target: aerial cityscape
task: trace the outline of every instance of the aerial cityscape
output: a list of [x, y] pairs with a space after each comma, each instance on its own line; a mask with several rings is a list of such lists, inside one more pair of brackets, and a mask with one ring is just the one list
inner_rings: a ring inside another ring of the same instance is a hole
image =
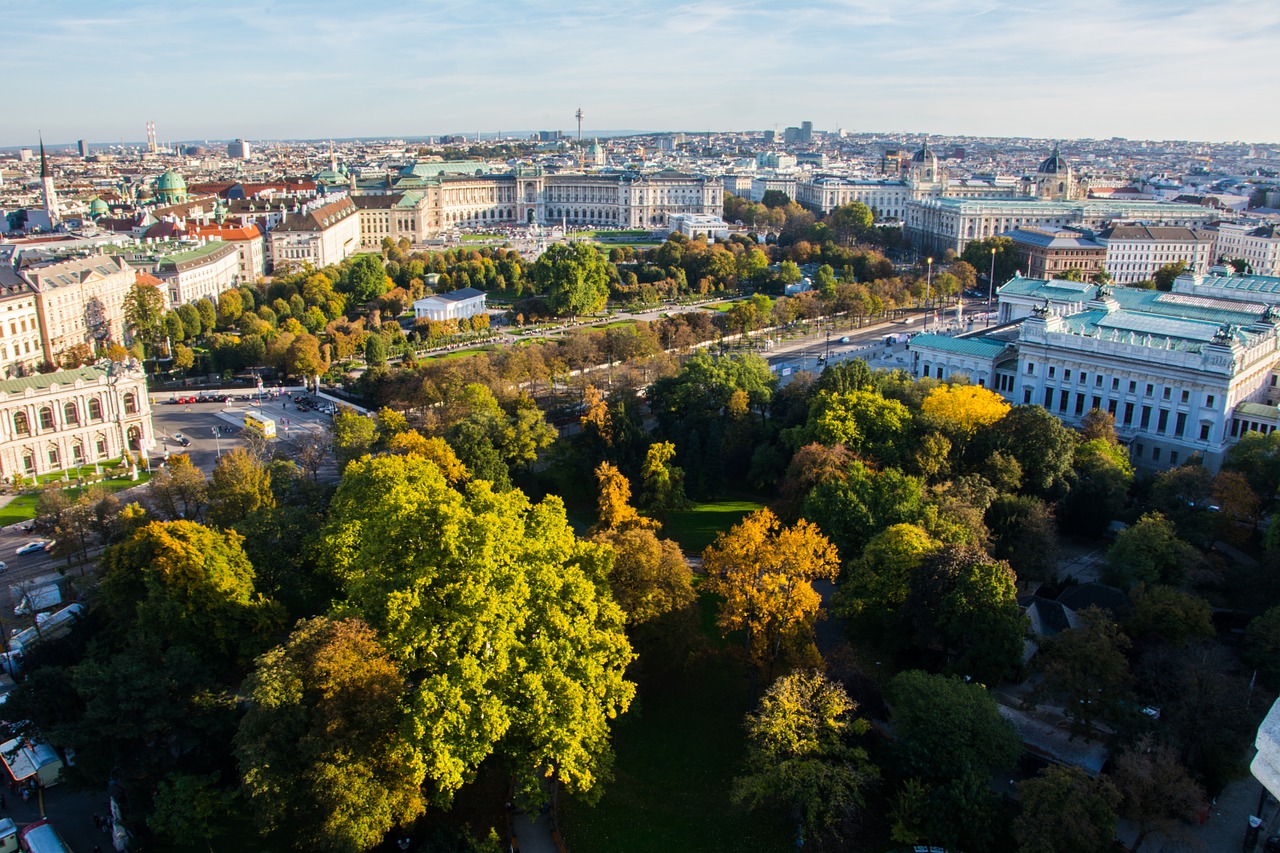
[[1280, 120], [1264, 106], [1280, 10], [1264, 2], [1048, 5], [925, 0], [908, 10], [835, 0], [779, 8], [744, 2], [580, 4], [164, 4], [75, 2], [7, 11], [13, 59], [32, 87], [0, 129], [0, 765], [0, 853], [363, 851], [455, 853], [622, 853], [816, 850], [916, 853], [1280, 850], [1280, 367]]

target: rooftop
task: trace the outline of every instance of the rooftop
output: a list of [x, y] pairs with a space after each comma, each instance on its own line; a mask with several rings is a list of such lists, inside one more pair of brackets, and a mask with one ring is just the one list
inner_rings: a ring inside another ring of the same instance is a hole
[[909, 345], [910, 349], [924, 348], [987, 359], [993, 358], [1005, 350], [1006, 346], [1004, 342], [989, 341], [980, 337], [960, 338], [928, 333], [923, 333], [911, 338]]

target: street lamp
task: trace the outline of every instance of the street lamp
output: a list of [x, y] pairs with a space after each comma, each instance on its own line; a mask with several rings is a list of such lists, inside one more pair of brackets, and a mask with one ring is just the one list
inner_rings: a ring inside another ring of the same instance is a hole
[[924, 303], [925, 308], [924, 325], [924, 332], [928, 331], [930, 307], [929, 309], [931, 290], [931, 274], [933, 258], [928, 256], [927, 261], [928, 269], [926, 287], [926, 293]]
[[220, 445], [219, 428], [216, 426], [210, 428], [215, 440], [217, 458], [220, 459]]
[[830, 344], [830, 337], [831, 333], [829, 329], [825, 333], [826, 342], [825, 345], [824, 364], [829, 364]]
[[991, 249], [991, 263], [989, 277], [989, 288], [987, 308], [987, 326], [991, 325], [991, 317], [993, 297], [994, 281], [994, 267], [995, 257], [998, 251], [998, 247], [993, 246]]

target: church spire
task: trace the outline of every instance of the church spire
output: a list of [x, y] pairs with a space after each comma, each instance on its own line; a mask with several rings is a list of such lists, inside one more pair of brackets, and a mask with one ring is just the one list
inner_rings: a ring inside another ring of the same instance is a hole
[[59, 219], [58, 203], [52, 175], [49, 169], [41, 132], [40, 137], [41, 171], [41, 181], [44, 199], [44, 209], [47, 215], [51, 228], [57, 225]]

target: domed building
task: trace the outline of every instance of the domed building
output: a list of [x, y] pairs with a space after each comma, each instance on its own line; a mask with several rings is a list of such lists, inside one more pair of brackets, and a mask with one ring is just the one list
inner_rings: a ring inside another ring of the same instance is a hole
[[1061, 155], [1056, 142], [1051, 155], [1040, 164], [1035, 175], [1026, 177], [1028, 194], [1042, 200], [1067, 200], [1077, 197], [1078, 190], [1073, 169]]
[[107, 203], [99, 197], [95, 197], [89, 204], [88, 210], [88, 214], [90, 218], [95, 220], [99, 218], [110, 214], [110, 209]]
[[163, 205], [181, 204], [187, 201], [187, 186], [183, 177], [175, 171], [171, 169], [165, 172], [157, 179], [155, 187], [155, 198], [158, 204]]
[[941, 172], [937, 156], [928, 146], [926, 141], [919, 150], [913, 155], [910, 171], [910, 182], [917, 187], [924, 185], [945, 184], [946, 176]]

